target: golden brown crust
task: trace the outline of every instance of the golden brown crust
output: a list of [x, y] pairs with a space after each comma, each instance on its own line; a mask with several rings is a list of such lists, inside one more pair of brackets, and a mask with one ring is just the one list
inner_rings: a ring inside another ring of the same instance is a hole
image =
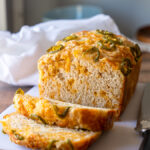
[[138, 80], [140, 70], [142, 58], [142, 56], [137, 63], [133, 68], [131, 73], [125, 78], [124, 84], [124, 88], [122, 93], [123, 93], [122, 103], [120, 105], [120, 113], [122, 113], [126, 107], [129, 101], [134, 93], [134, 91], [135, 91]]
[[[39, 81], [39, 92], [41, 97], [48, 98], [57, 99], [63, 101], [94, 107], [110, 108], [114, 108], [118, 110], [118, 117], [125, 108], [129, 100], [134, 92], [138, 78], [140, 68], [141, 60], [141, 53], [140, 49], [137, 44], [133, 43], [124, 37], [120, 35], [115, 35], [111, 33], [106, 32], [106, 34], [96, 32], [97, 31], [84, 31], [72, 34], [78, 37], [78, 39], [66, 41], [62, 40], [57, 42], [56, 45], [60, 44], [64, 46], [62, 50], [56, 53], [49, 53], [41, 57], [38, 62], [38, 68], [40, 76]], [[112, 41], [117, 41], [114, 46]], [[111, 46], [116, 48], [109, 49]], [[99, 60], [96, 59], [99, 54]], [[94, 47], [98, 48], [91, 49]]]
[[[10, 134], [6, 132], [9, 136], [11, 141], [15, 143], [16, 144], [27, 147], [28, 148], [34, 149], [38, 149], [47, 150], [47, 146], [49, 143], [39, 136], [38, 138], [38, 135], [33, 135], [29, 136], [26, 140], [21, 141], [16, 139], [16, 137], [12, 134]], [[72, 143], [74, 147], [74, 149], [73, 150], [87, 150], [89, 146], [93, 144], [96, 140], [99, 137], [97, 136], [91, 138], [87, 138], [84, 140]], [[56, 149], [55, 147], [54, 150], [62, 150], [63, 147], [66, 150], [71, 150], [73, 149], [67, 144], [69, 143], [65, 142], [63, 143], [62, 143], [60, 147]], [[53, 150], [52, 148], [51, 150]]]
[[[26, 116], [27, 117], [31, 117], [32, 119], [32, 114], [39, 116], [46, 123], [50, 125], [54, 124], [61, 127], [76, 128], [80, 128], [93, 131], [98, 131], [111, 129], [113, 125], [113, 123], [116, 118], [116, 111], [112, 109], [104, 109], [98, 108], [84, 107], [80, 105], [74, 105], [57, 101], [52, 100], [48, 100], [41, 98], [33, 97], [29, 95], [17, 94], [14, 97], [14, 107], [16, 108], [17, 112], [22, 114]], [[65, 117], [62, 118], [57, 115], [54, 106], [57, 106], [59, 109], [59, 114], [64, 112], [68, 107], [69, 109]], [[38, 120], [38, 121], [42, 122], [39, 120]]]
[[[50, 141], [55, 141], [53, 144], [53, 146], [55, 150], [61, 150], [63, 149], [68, 150], [72, 150], [72, 146], [74, 150], [85, 150], [98, 138], [101, 133], [102, 132], [83, 132], [84, 135], [80, 134], [78, 131], [74, 131], [72, 132], [76, 132], [71, 135], [71, 132], [69, 137], [71, 138], [68, 143], [67, 136], [66, 137], [66, 138], [57, 137], [57, 135], [60, 131], [61, 135], [61, 136], [65, 137], [66, 133], [71, 131], [68, 131], [64, 130], [64, 132], [58, 130], [54, 128], [53, 134], [52, 132], [53, 137], [50, 136], [49, 134], [50, 133], [41, 133], [44, 132], [43, 126], [42, 130], [40, 130], [36, 127], [40, 126], [34, 122], [34, 126], [32, 126], [33, 122], [30, 124], [22, 121], [22, 117], [19, 122], [18, 120], [18, 125], [16, 126], [20, 125], [20, 130], [19, 128], [15, 128], [11, 125], [15, 122], [14, 121], [18, 114], [16, 113], [14, 113], [7, 115], [3, 118], [5, 118], [5, 121], [1, 121], [2, 125], [3, 125], [3, 129], [9, 136], [12, 142], [13, 142], [20, 145], [25, 146], [29, 148], [36, 149], [47, 149], [50, 143]], [[77, 140], [73, 137], [72, 136], [76, 134], [78, 134], [78, 140]], [[22, 138], [18, 139], [18, 136], [17, 138], [16, 133], [22, 137], [24, 138], [20, 139]], [[53, 139], [55, 136], [56, 134], [57, 140]], [[45, 134], [48, 134], [49, 136], [45, 136]], [[28, 128], [31, 128], [31, 130], [29, 129], [28, 131]], [[23, 125], [24, 123], [25, 125], [25, 126]], [[45, 127], [48, 128], [50, 127]]]

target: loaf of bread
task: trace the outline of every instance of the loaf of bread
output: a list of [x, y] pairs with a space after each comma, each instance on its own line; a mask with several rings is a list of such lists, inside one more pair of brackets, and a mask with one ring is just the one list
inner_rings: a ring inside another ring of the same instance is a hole
[[72, 103], [95, 107], [108, 108], [118, 109], [118, 115], [123, 111], [129, 100], [134, 92], [138, 78], [140, 68], [141, 60], [141, 53], [140, 49], [138, 45], [131, 42], [124, 37], [120, 35], [116, 35], [107, 31], [101, 30], [96, 30], [94, 31], [84, 31], [72, 34], [69, 36], [57, 42], [55, 46], [53, 46], [47, 50], [47, 54], [41, 57], [38, 62], [39, 78], [39, 88], [40, 96], [46, 98], [50, 98]]
[[98, 138], [101, 133], [101, 132], [84, 131], [80, 130], [63, 128], [58, 127], [54, 126], [50, 126], [42, 124], [39, 124], [33, 120], [26, 117], [20, 114], [16, 113], [13, 113], [5, 116], [3, 121], [0, 121], [2, 123], [3, 127], [3, 132], [9, 135], [11, 141], [17, 144], [25, 146], [29, 148], [35, 149], [56, 150], [86, 150], [88, 147], [90, 145]]
[[16, 92], [16, 93], [13, 100], [14, 104], [14, 108], [15, 107], [17, 112], [27, 117], [37, 121], [37, 122], [52, 125], [56, 125], [62, 127], [66, 127], [71, 128], [88, 130], [93, 131], [99, 131], [111, 129], [113, 125], [114, 120], [116, 119], [116, 111], [111, 109], [99, 108], [88, 107], [80, 105], [67, 103], [55, 100], [48, 100], [41, 98], [35, 97], [25, 94], [21, 89]]

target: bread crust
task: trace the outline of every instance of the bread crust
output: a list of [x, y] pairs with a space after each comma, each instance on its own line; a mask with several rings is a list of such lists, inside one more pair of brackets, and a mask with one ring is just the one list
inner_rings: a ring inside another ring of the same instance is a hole
[[[49, 53], [41, 57], [38, 62], [38, 68], [40, 76], [39, 81], [39, 90], [40, 96], [48, 99], [50, 98], [73, 103], [78, 104], [95, 107], [109, 108], [118, 110], [118, 117], [125, 108], [129, 100], [134, 93], [140, 69], [141, 59], [141, 54], [140, 49], [137, 44], [134, 44], [124, 37], [120, 35], [114, 35], [115, 38], [121, 39], [123, 44], [115, 44], [115, 50], [111, 51], [102, 47], [97, 46], [97, 42], [102, 41], [106, 35], [98, 34], [94, 31], [81, 31], [83, 32], [73, 33], [79, 38], [75, 40], [67, 41], [67, 42], [62, 40], [57, 42], [56, 45], [62, 44], [65, 48], [57, 53]], [[94, 62], [93, 59], [97, 56], [95, 52], [91, 52], [89, 48], [95, 46], [99, 51], [99, 57], [98, 61]], [[125, 60], [128, 63], [126, 67], [129, 69], [127, 73], [125, 73], [126, 69], [124, 71], [121, 67]], [[110, 38], [112, 33], [107, 33], [110, 34]]]
[[[15, 143], [20, 145], [25, 146], [32, 149], [41, 149], [45, 150], [48, 149], [48, 146], [50, 142], [51, 141], [56, 140], [52, 138], [56, 137], [54, 135], [56, 135], [57, 138], [57, 141], [53, 143], [53, 146], [55, 150], [63, 150], [61, 149], [69, 150], [73, 150], [71, 149], [78, 150], [85, 150], [98, 138], [101, 133], [102, 132], [90, 132], [84, 133], [84, 135], [83, 136], [81, 132], [81, 136], [80, 138], [80, 133], [78, 133], [78, 131], [72, 131], [75, 132], [74, 135], [77, 133], [79, 138], [78, 140], [73, 138], [74, 137], [69, 137], [73, 140], [70, 140], [71, 145], [70, 143], [69, 145], [66, 138], [62, 139], [58, 137], [57, 136], [58, 133], [61, 132], [61, 134], [64, 138], [66, 134], [66, 133], [71, 131], [64, 131], [64, 132], [57, 130], [59, 131], [54, 132], [54, 134], [53, 137], [47, 137], [43, 134], [48, 134], [46, 133], [42, 133], [41, 129], [37, 131], [35, 130], [36, 126], [40, 126], [36, 123], [34, 123], [35, 128], [34, 126], [34, 132], [33, 130], [29, 130], [26, 128], [33, 128], [32, 126], [33, 122], [30, 123], [32, 124], [26, 123], [27, 117], [22, 123], [22, 120], [18, 121], [18, 126], [19, 124], [21, 129], [17, 128], [15, 128], [12, 125], [14, 122], [15, 118], [17, 115], [22, 116], [19, 114], [15, 113], [11, 113], [11, 114], [4, 116], [5, 120], [1, 122], [3, 126], [3, 130], [9, 135], [11, 141]], [[25, 138], [22, 139], [18, 139], [15, 134], [16, 133]], [[23, 124], [23, 123], [26, 124], [25, 128]], [[43, 128], [45, 128], [42, 124]], [[15, 130], [15, 132], [14, 133], [14, 128]], [[28, 133], [26, 133], [27, 131], [28, 130]], [[53, 149], [52, 147], [51, 150]], [[66, 137], [67, 139], [67, 136]]]
[[125, 78], [124, 83], [124, 88], [122, 94], [123, 92], [123, 97], [120, 104], [119, 112], [122, 113], [124, 111], [132, 96], [133, 95], [136, 88], [136, 86], [138, 82], [139, 74], [142, 60], [142, 56], [138, 61], [137, 63], [133, 68], [131, 73]]
[[[14, 97], [14, 108], [15, 106], [17, 112], [22, 114], [29, 118], [31, 117], [32, 119], [32, 114], [39, 116], [46, 123], [50, 125], [56, 125], [62, 127], [75, 128], [87, 130], [94, 131], [108, 130], [112, 128], [114, 120], [116, 120], [116, 112], [118, 111], [111, 109], [96, 108], [88, 107], [84, 107], [80, 105], [76, 105], [68, 103], [58, 101], [54, 100], [48, 100], [41, 98], [33, 97], [29, 95], [25, 94], [16, 94]], [[56, 107], [59, 108], [59, 113], [63, 113], [68, 107], [69, 109], [65, 117], [61, 118], [56, 112], [54, 106], [58, 106]], [[36, 120], [41, 123], [41, 120]]]

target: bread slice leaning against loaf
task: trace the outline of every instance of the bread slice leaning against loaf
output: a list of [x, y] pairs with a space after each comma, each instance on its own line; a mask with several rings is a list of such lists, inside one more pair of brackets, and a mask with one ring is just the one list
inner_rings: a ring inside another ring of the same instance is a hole
[[33, 120], [26, 117], [20, 114], [16, 113], [13, 113], [5, 116], [3, 121], [0, 121], [2, 123], [3, 127], [3, 132], [8, 134], [10, 137], [11, 141], [17, 144], [25, 146], [29, 148], [35, 149], [56, 150], [86, 150], [90, 144], [91, 144], [98, 138], [101, 133], [101, 132], [84, 131], [80, 130], [70, 129], [66, 128], [62, 128], [54, 126], [50, 126], [41, 124], [39, 124]]
[[116, 119], [116, 113], [117, 111], [112, 109], [96, 108], [88, 107], [80, 105], [72, 104], [55, 100], [49, 100], [41, 98], [33, 97], [24, 93], [20, 88], [16, 93], [13, 100], [14, 104], [14, 108], [15, 107], [17, 112], [27, 117], [37, 121], [37, 122], [52, 125], [56, 125], [62, 127], [74, 128], [87, 130], [96, 131], [107, 130], [111, 128], [112, 128], [114, 120]]
[[107, 108], [114, 108], [118, 110], [118, 115], [123, 111], [129, 100], [133, 94], [135, 89], [138, 78], [140, 68], [141, 60], [141, 53], [140, 49], [138, 45], [131, 42], [127, 39], [120, 35], [116, 35], [110, 32], [102, 30], [96, 30], [94, 31], [85, 31], [74, 33], [67, 37], [59, 41], [53, 46], [47, 50], [47, 54], [43, 55], [38, 61], [39, 79], [39, 88], [40, 96], [45, 98], [49, 98], [56, 99], [72, 103], [79, 104], [87, 106]]

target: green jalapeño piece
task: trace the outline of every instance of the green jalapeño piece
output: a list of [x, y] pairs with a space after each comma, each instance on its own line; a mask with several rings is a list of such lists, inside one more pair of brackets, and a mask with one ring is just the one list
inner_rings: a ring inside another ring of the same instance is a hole
[[20, 88], [14, 93], [16, 94], [20, 94], [24, 95], [24, 91]]
[[24, 140], [24, 137], [17, 133], [14, 133], [15, 136], [17, 140]]
[[112, 32], [104, 31], [106, 30], [101, 30], [97, 29], [96, 32], [103, 35], [102, 40], [101, 39], [98, 43], [102, 49], [110, 51], [114, 51], [116, 48], [117, 43], [118, 45], [122, 45], [123, 43], [123, 41], [114, 34]]
[[126, 58], [121, 62], [120, 68], [121, 72], [126, 76], [130, 73], [132, 69], [132, 65], [130, 59]]
[[[15, 94], [19, 94], [24, 95], [24, 91], [20, 88], [15, 92]], [[15, 103], [13, 99], [13, 104], [15, 104]]]
[[100, 52], [98, 48], [97, 47], [93, 47], [89, 49], [84, 52], [84, 54], [91, 53], [91, 54], [97, 52], [97, 55], [94, 59], [95, 63], [96, 62], [99, 60], [100, 56]]
[[134, 44], [136, 45], [134, 47], [130, 47], [130, 51], [131, 51], [133, 56], [134, 56], [136, 62], [137, 62], [142, 54], [141, 53], [140, 46], [139, 48], [138, 44]]
[[17, 140], [24, 140], [24, 137], [17, 133], [16, 134], [16, 130], [11, 130], [11, 131], [15, 136]]
[[2, 133], [5, 134], [7, 133], [2, 129]]
[[36, 120], [40, 120], [43, 124], [47, 124], [45, 120], [41, 117], [35, 114], [31, 114], [30, 117], [31, 119]]
[[123, 41], [121, 39], [114, 36], [112, 36], [104, 35], [103, 38], [104, 42], [107, 43], [112, 43], [120, 45], [124, 44], [123, 43]]
[[61, 45], [56, 45], [51, 47], [47, 50], [47, 54], [48, 53], [52, 54], [58, 52], [64, 48], [64, 46], [60, 44]]
[[101, 47], [100, 48], [108, 51], [112, 51], [116, 50], [116, 47], [114, 43], [110, 42], [105, 42], [101, 40], [97, 42], [99, 43], [97, 44]]
[[52, 149], [54, 146], [55, 142], [57, 142], [57, 140], [52, 140], [48, 145], [46, 149], [47, 150], [52, 150]]
[[79, 37], [75, 35], [71, 35], [66, 37], [62, 40], [66, 42], [68, 41], [73, 40], [74, 40], [78, 38]]
[[113, 33], [106, 30], [102, 30], [98, 29], [95, 31], [100, 34], [107, 35], [112, 35], [110, 36], [115, 35]]
[[58, 109], [57, 105], [53, 105], [53, 107], [55, 111], [57, 116], [62, 119], [66, 117], [66, 116], [69, 111], [70, 107], [67, 107], [64, 111], [63, 113], [59, 113], [59, 107]]
[[68, 139], [67, 142], [71, 149], [72, 150], [74, 150], [74, 147], [70, 139]]

